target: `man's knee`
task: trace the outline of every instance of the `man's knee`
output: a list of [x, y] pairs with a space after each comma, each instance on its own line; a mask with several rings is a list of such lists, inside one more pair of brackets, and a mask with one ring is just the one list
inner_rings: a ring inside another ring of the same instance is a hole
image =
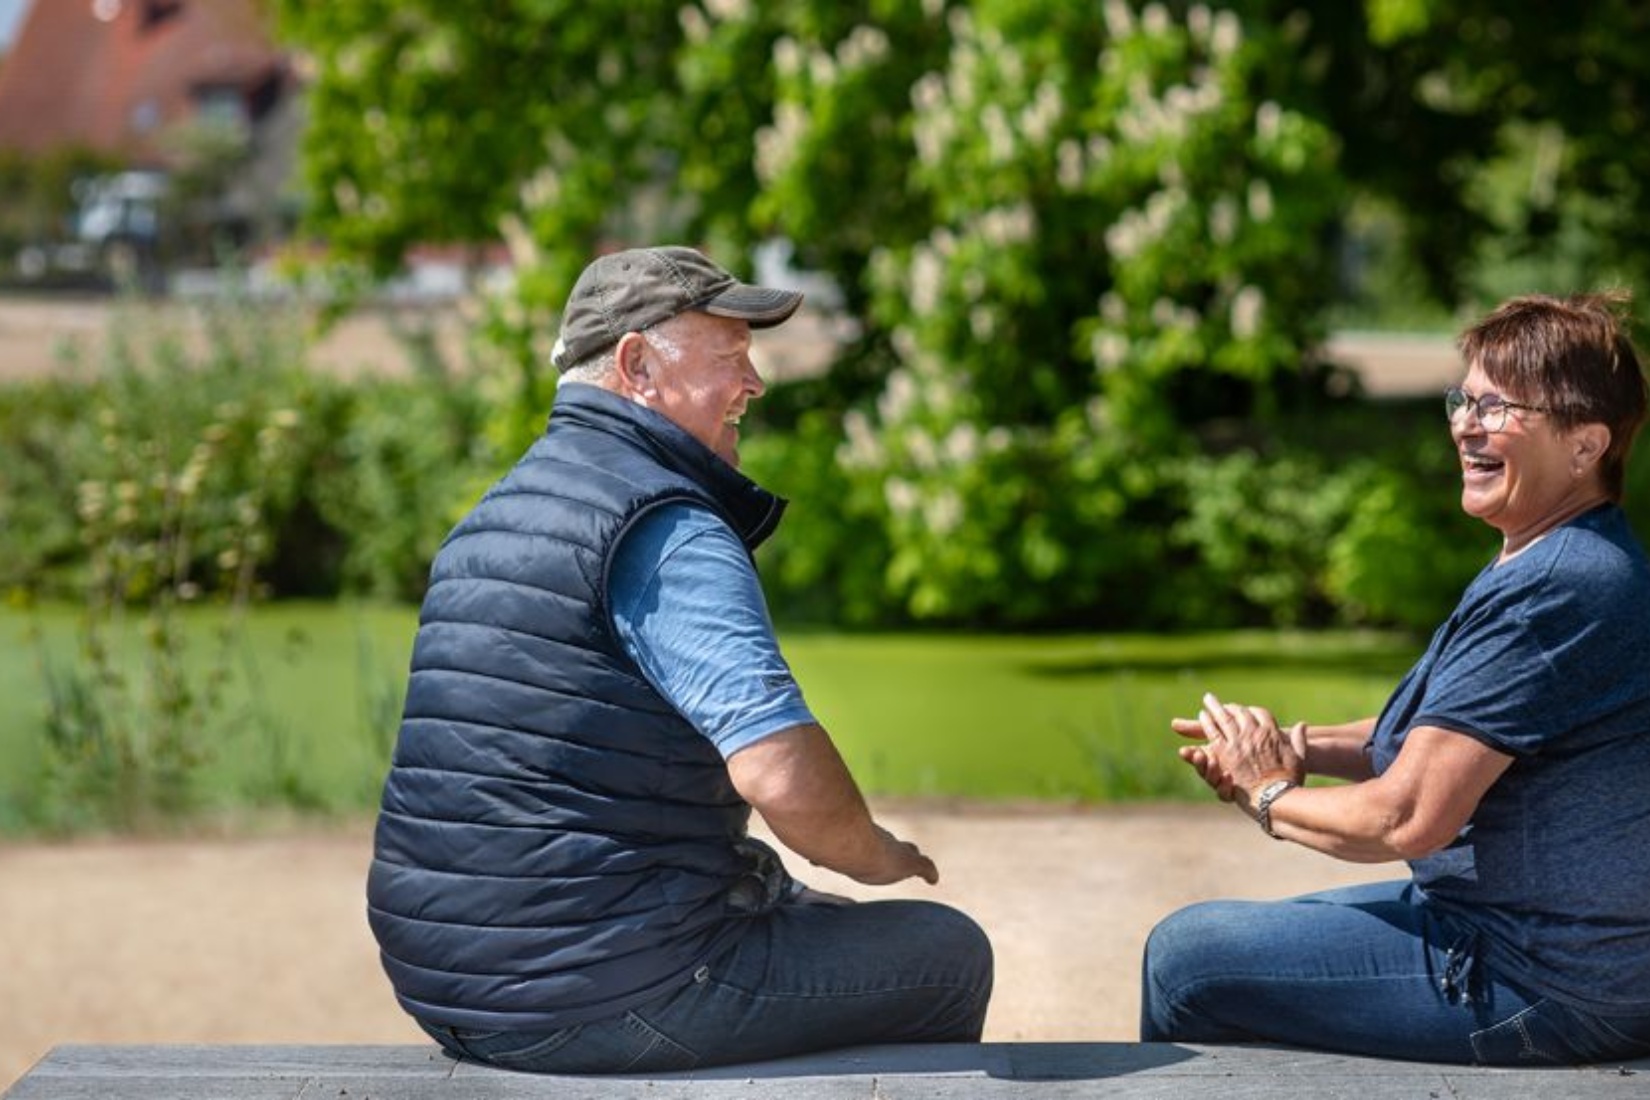
[[916, 901], [909, 904], [921, 907], [922, 940], [930, 956], [956, 971], [965, 985], [990, 991], [994, 973], [994, 952], [988, 936], [978, 923], [962, 911], [940, 903]]

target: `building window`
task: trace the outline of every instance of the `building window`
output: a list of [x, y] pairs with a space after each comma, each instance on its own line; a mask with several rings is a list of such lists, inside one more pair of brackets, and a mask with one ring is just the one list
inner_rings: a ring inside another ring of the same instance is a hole
[[246, 103], [239, 89], [232, 86], [210, 86], [196, 89], [194, 93], [197, 119], [203, 124], [237, 129], [244, 128], [248, 122]]
[[145, 134], [155, 129], [161, 122], [161, 112], [159, 102], [152, 98], [146, 98], [135, 104], [131, 109], [129, 118], [132, 131], [139, 134]]

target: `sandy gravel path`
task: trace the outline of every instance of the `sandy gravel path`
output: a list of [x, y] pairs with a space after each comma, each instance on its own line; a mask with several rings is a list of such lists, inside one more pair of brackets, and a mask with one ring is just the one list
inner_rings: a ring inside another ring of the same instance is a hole
[[[417, 1042], [424, 1038], [394, 1004], [365, 924], [362, 888], [369, 847], [368, 825], [325, 832], [229, 840], [119, 841], [0, 845], [0, 1090], [54, 1045], [69, 1042]], [[956, 904], [973, 914], [991, 935], [997, 954], [997, 988], [987, 1026], [987, 1040], [1122, 1040], [1134, 1038], [1140, 945], [1154, 921], [1178, 905], [1213, 896], [1269, 897], [1397, 875], [1403, 868], [1346, 866], [1267, 838], [1229, 806], [1161, 806], [1080, 811], [891, 805], [878, 808], [883, 822], [936, 857], [942, 884], [876, 892], [818, 872], [801, 875], [813, 885], [857, 896], [928, 896]]]

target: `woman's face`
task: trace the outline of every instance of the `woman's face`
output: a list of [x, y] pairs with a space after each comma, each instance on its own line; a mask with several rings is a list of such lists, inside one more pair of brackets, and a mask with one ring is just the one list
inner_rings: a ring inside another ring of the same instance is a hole
[[[1596, 462], [1579, 462], [1576, 433], [1561, 430], [1547, 412], [1509, 408], [1503, 429], [1493, 434], [1485, 430], [1473, 406], [1456, 413], [1449, 426], [1462, 465], [1462, 509], [1503, 533], [1506, 552], [1514, 552], [1600, 497]], [[1461, 387], [1474, 400], [1495, 392], [1509, 402], [1541, 405], [1536, 395], [1502, 392], [1474, 362]]]

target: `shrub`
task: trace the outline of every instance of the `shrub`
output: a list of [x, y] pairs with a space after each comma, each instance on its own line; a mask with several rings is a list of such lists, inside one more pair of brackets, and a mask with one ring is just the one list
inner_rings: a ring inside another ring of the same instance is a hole
[[1207, 456], [1188, 460], [1178, 472], [1184, 486], [1187, 514], [1173, 527], [1172, 540], [1193, 551], [1213, 580], [1247, 605], [1243, 620], [1281, 626], [1320, 625], [1334, 617], [1326, 578], [1331, 541], [1357, 508], [1357, 500], [1374, 476], [1366, 462], [1356, 462], [1331, 471], [1317, 456], [1291, 453], [1267, 460], [1250, 450], [1217, 457]]
[[345, 419], [326, 458], [327, 468], [309, 489], [318, 517], [342, 538], [337, 581], [339, 590], [383, 599], [418, 600], [425, 590], [430, 564], [440, 543], [472, 499], [477, 480], [485, 476], [486, 447], [481, 434], [485, 409], [476, 389], [440, 373], [426, 373], [412, 379], [380, 379], [356, 384]]

